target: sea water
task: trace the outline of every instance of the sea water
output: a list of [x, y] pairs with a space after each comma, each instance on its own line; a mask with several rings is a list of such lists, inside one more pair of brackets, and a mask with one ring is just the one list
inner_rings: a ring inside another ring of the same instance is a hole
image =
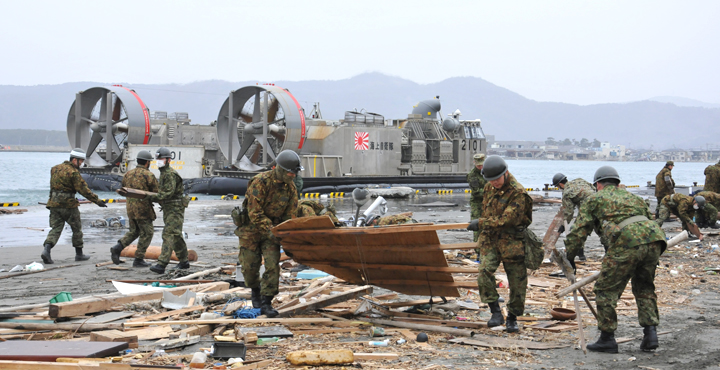
[[[47, 201], [49, 192], [50, 168], [70, 158], [67, 153], [25, 152], [0, 152], [0, 203], [11, 202], [19, 202], [21, 206], [28, 206]], [[595, 170], [604, 165], [611, 165], [617, 169], [624, 184], [644, 187], [648, 181], [655, 182], [655, 177], [664, 165], [664, 162], [620, 162], [586, 161], [528, 160], [507, 160], [510, 171], [525, 188], [543, 188], [545, 184], [551, 183], [553, 175], [558, 172], [565, 174], [570, 180], [580, 177], [592, 182]], [[704, 184], [704, 168], [713, 163], [687, 162], [678, 162], [672, 171], [673, 177], [677, 185], [691, 185], [695, 182]], [[119, 198], [115, 192], [95, 192], [102, 198]], [[201, 196], [207, 199], [219, 199], [219, 196]]]

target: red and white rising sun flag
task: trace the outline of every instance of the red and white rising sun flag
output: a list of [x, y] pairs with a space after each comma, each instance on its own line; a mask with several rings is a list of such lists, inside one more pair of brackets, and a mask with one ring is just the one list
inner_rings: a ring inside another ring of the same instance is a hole
[[355, 150], [368, 150], [369, 148], [369, 133], [367, 132], [355, 132], [355, 142], [354, 146]]

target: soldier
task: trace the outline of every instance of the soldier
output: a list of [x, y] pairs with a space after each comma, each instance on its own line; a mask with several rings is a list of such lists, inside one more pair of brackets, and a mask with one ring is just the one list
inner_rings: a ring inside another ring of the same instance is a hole
[[[716, 209], [720, 209], [720, 194], [714, 192], [708, 191], [703, 191], [695, 194], [695, 195], [700, 196], [702, 196], [706, 201], [708, 203], [714, 207]], [[711, 221], [710, 226], [714, 228], [719, 228], [716, 226]], [[708, 216], [712, 216], [709, 213]]]
[[[253, 308], [261, 308], [261, 314], [274, 318], [278, 313], [272, 306], [272, 300], [279, 290], [279, 268], [280, 246], [279, 240], [272, 234], [271, 228], [289, 219], [294, 218], [298, 207], [298, 195], [293, 180], [298, 172], [302, 170], [299, 156], [291, 150], [285, 150], [276, 157], [277, 166], [272, 170], [259, 174], [252, 178], [248, 185], [244, 207], [247, 211], [249, 222], [240, 225], [236, 231], [240, 245], [238, 258], [241, 265], [246, 287], [251, 287]], [[264, 257], [265, 273], [259, 279], [259, 272]]]
[[[474, 168], [467, 174], [467, 181], [471, 190], [471, 198], [470, 202], [471, 214], [471, 220], [479, 219], [482, 215], [482, 209], [484, 188], [487, 182], [483, 177], [481, 173], [486, 156], [482, 153], [478, 153], [473, 156]], [[477, 242], [480, 231], [473, 231], [473, 241]], [[477, 253], [479, 257], [479, 250], [476, 249]]]
[[[553, 177], [552, 181], [554, 186], [563, 190], [562, 197], [562, 201], [564, 220], [569, 224], [572, 220], [574, 215], [575, 207], [579, 210], [581, 206], [588, 197], [595, 193], [595, 188], [588, 182], [581, 178], [578, 178], [568, 182], [567, 178], [563, 173], [556, 173]], [[602, 234], [598, 226], [595, 229], [596, 234], [601, 237], [601, 241], [606, 251], [608, 250], [603, 241]], [[577, 256], [580, 261], [586, 261], [583, 247]], [[564, 224], [559, 227], [558, 232], [562, 234], [565, 230]]]
[[407, 212], [398, 214], [385, 216], [381, 217], [376, 215], [371, 221], [370, 219], [366, 226], [381, 226], [394, 225], [405, 224], [418, 223], [412, 217], [412, 212]]
[[502, 261], [509, 282], [510, 296], [507, 306], [508, 311], [506, 332], [519, 332], [516, 317], [524, 314], [524, 307], [527, 284], [527, 273], [525, 265], [525, 252], [523, 240], [525, 229], [532, 223], [532, 200], [523, 187], [508, 171], [508, 166], [501, 157], [493, 155], [486, 159], [482, 172], [483, 178], [489, 182], [484, 189], [482, 217], [471, 221], [468, 230], [479, 231], [478, 246], [480, 250], [481, 262], [479, 266], [478, 285], [482, 302], [488, 304], [493, 317], [487, 322], [488, 327], [500, 326], [505, 322], [498, 302], [499, 298], [495, 282], [495, 272]]
[[340, 223], [335, 213], [335, 208], [333, 204], [331, 204], [326, 207], [321, 203], [317, 201], [311, 200], [303, 200], [299, 202], [298, 208], [296, 212], [296, 217], [302, 217], [317, 216], [326, 215], [330, 217], [333, 223]]
[[709, 165], [704, 171], [705, 177], [704, 191], [708, 191], [716, 193], [720, 193], [720, 161], [714, 165]]
[[188, 252], [182, 233], [185, 209], [188, 204], [188, 200], [184, 195], [183, 181], [179, 174], [170, 166], [171, 153], [168, 148], [162, 147], [157, 150], [156, 154], [157, 164], [160, 170], [159, 189], [158, 194], [145, 197], [151, 202], [156, 202], [160, 204], [163, 215], [164, 226], [162, 236], [163, 241], [161, 253], [156, 264], [150, 267], [151, 271], [160, 274], [164, 273], [174, 251], [179, 262], [175, 269], [189, 269]]
[[[139, 237], [133, 267], [148, 267], [150, 265], [144, 261], [145, 253], [152, 239], [154, 231], [153, 226], [153, 221], [156, 217], [152, 202], [148, 199], [127, 198], [126, 209], [128, 215], [130, 226], [129, 231], [119, 240], [117, 244], [110, 249], [112, 261], [116, 264], [121, 263], [120, 256], [123, 249]], [[137, 163], [136, 167], [125, 174], [123, 178], [122, 185], [124, 187], [158, 193], [158, 181], [154, 174], [147, 169], [154, 158], [150, 152], [144, 150], [139, 152], [136, 159]]]
[[83, 254], [83, 236], [81, 219], [78, 207], [79, 203], [75, 196], [76, 191], [82, 194], [85, 198], [101, 207], [107, 207], [106, 203], [90, 190], [78, 170], [87, 158], [83, 149], [76, 148], [71, 151], [69, 160], [51, 168], [50, 193], [46, 208], [50, 210], [49, 221], [51, 229], [44, 243], [44, 249], [41, 255], [42, 260], [47, 264], [53, 264], [54, 262], [51, 257], [51, 249], [56, 245], [66, 222], [72, 229], [72, 243], [76, 252], [75, 261], [82, 261], [87, 260], [91, 257]]
[[[667, 161], [666, 164], [660, 172], [656, 175], [655, 198], [656, 196], [658, 207], [665, 196], [674, 194], [674, 188], [675, 184], [672, 178], [671, 172], [674, 166], [674, 161]], [[656, 217], [659, 211], [656, 208]]]
[[[668, 219], [671, 213], [675, 214], [681, 221], [683, 230], [687, 230], [701, 240], [704, 238], [699, 229], [698, 225], [693, 220], [696, 215], [696, 209], [698, 212], [698, 216], [704, 218], [708, 214], [707, 218], [715, 220], [717, 216], [717, 209], [710, 204], [706, 204], [705, 198], [701, 196], [697, 196], [693, 197], [678, 193], [664, 198], [659, 207], [659, 216], [655, 221], [659, 226], [663, 226], [664, 220]], [[714, 218], [712, 215], [714, 212]]]
[[656, 223], [651, 221], [651, 214], [647, 205], [642, 198], [619, 187], [620, 179], [616, 170], [610, 166], [602, 166], [594, 174], [594, 184], [599, 191], [588, 198], [581, 208], [575, 224], [565, 241], [568, 259], [574, 268], [574, 258], [597, 223], [603, 224], [603, 234], [607, 236], [610, 244], [603, 260], [601, 274], [594, 288], [597, 305], [598, 327], [601, 331], [601, 335], [597, 342], [586, 347], [591, 351], [617, 353], [618, 349], [614, 334], [617, 328], [616, 303], [628, 282], [632, 278], [632, 289], [638, 308], [639, 323], [644, 327], [644, 336], [640, 346], [641, 350], [651, 350], [659, 347], [656, 330], [659, 320], [654, 282], [656, 268], [660, 256], [667, 244], [665, 234]]

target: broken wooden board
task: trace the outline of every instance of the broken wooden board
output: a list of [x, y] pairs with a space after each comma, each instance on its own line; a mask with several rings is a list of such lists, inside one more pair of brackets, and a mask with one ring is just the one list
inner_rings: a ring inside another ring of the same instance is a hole
[[555, 342], [537, 342], [522, 340], [515, 340], [483, 335], [475, 335], [472, 339], [468, 338], [457, 338], [449, 340], [450, 343], [463, 344], [484, 347], [510, 349], [523, 348], [537, 350], [541, 350], [556, 349], [569, 347], [573, 344], [563, 344]]
[[172, 328], [169, 326], [160, 326], [156, 327], [150, 327], [143, 329], [129, 330], [125, 332], [137, 336], [139, 340], [150, 340], [168, 338], [169, 334], [173, 332]]
[[[465, 228], [468, 224], [436, 224], [422, 225], [412, 224], [383, 227], [360, 227], [336, 228], [328, 216], [318, 216], [292, 219], [273, 228], [273, 233], [282, 239], [283, 248], [293, 254], [293, 258], [298, 262], [326, 272], [353, 284], [372, 284], [398, 292], [413, 295], [459, 297], [459, 292], [451, 273], [469, 270], [465, 268], [449, 267], [443, 252], [446, 246], [441, 245], [436, 230], [461, 228]], [[463, 243], [462, 248], [473, 248], [475, 243]]]
[[284, 317], [294, 315], [309, 310], [313, 310], [331, 305], [340, 302], [346, 301], [362, 295], [371, 294], [373, 290], [372, 286], [363, 286], [361, 287], [355, 288], [342, 293], [315, 300], [309, 301], [305, 303], [278, 311], [278, 317]]
[[289, 331], [286, 327], [282, 326], [271, 326], [269, 327], [244, 327], [240, 328], [240, 331], [243, 335], [247, 333], [252, 332], [256, 333], [257, 337], [262, 338], [281, 337], [279, 338], [293, 337], [293, 332]]
[[133, 316], [136, 312], [110, 312], [104, 314], [93, 317], [89, 319], [81, 318], [68, 320], [68, 323], [77, 323], [98, 324], [107, 323], [119, 320], [125, 318]]
[[577, 330], [578, 326], [577, 322], [567, 321], [551, 321], [532, 325], [527, 325], [523, 328], [536, 330], [547, 331], [557, 333], [570, 330]]
[[543, 238], [544, 258], [545, 259], [551, 258], [550, 257], [551, 252], [560, 236], [558, 230], [561, 225], [563, 225], [564, 219], [564, 208], [562, 205], [552, 220], [548, 229]]
[[107, 330], [105, 331], [100, 331], [92, 332], [90, 336], [90, 342], [123, 342], [128, 343], [129, 348], [138, 348], [138, 337], [130, 333], [117, 330]]
[[123, 342], [87, 342], [65, 341], [7, 341], [5, 342], [0, 342], [0, 360], [37, 361], [49, 361], [53, 362], [60, 357], [70, 357], [77, 358], [92, 357], [96, 358], [117, 355], [119, 351], [124, 350], [128, 348], [128, 344]]

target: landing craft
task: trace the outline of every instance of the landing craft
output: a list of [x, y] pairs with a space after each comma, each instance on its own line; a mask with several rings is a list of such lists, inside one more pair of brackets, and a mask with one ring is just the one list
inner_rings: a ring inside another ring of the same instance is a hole
[[[462, 120], [459, 109], [442, 120], [440, 98], [420, 101], [405, 119], [385, 119], [382, 115], [363, 111], [347, 111], [341, 120], [324, 120], [318, 102], [308, 114], [288, 90], [270, 84], [247, 86], [231, 92], [220, 109], [217, 121], [207, 125], [191, 124], [187, 113], [151, 111], [133, 90], [119, 85], [92, 88], [78, 93], [68, 115], [67, 130], [70, 146], [86, 149], [88, 160], [81, 170], [90, 187], [96, 190], [112, 191], [120, 187], [123, 174], [135, 167], [135, 157], [140, 150], [149, 150], [152, 154], [160, 147], [168, 147], [174, 156], [171, 164], [185, 180], [186, 189], [191, 193], [243, 195], [250, 177], [273, 166], [276, 154], [283, 150], [293, 150], [300, 155], [304, 169], [301, 173], [307, 192], [349, 192], [356, 187], [372, 184], [398, 184], [420, 188], [465, 188], [465, 176], [473, 166], [473, 154], [486, 152], [486, 139], [479, 120]], [[152, 162], [150, 170], [159, 175], [156, 164]]]

